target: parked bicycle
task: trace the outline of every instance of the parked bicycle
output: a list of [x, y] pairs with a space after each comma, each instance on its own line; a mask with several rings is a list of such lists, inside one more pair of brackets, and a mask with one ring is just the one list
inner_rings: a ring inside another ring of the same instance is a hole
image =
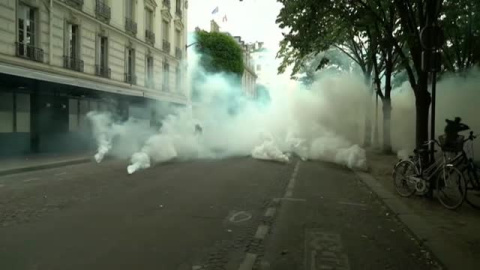
[[474, 156], [474, 146], [473, 142], [477, 137], [479, 135], [474, 135], [473, 130], [465, 141], [466, 142], [470, 141], [469, 146], [464, 148], [462, 152], [463, 156], [462, 163], [458, 164], [457, 165], [462, 172], [466, 180], [467, 184], [467, 192], [466, 196], [465, 201], [473, 207], [480, 210], [480, 166], [475, 163]]
[[433, 189], [436, 189], [438, 199], [443, 206], [449, 209], [456, 209], [464, 202], [467, 187], [465, 179], [462, 173], [454, 164], [460, 161], [463, 156], [461, 153], [452, 156], [450, 152], [442, 151], [442, 158], [438, 158], [433, 164], [426, 166], [427, 162], [423, 158], [432, 152], [426, 149], [430, 144], [435, 143], [442, 149], [442, 145], [436, 140], [430, 140], [422, 147], [414, 150], [414, 155], [407, 160], [400, 160], [394, 167], [393, 176], [395, 188], [400, 195], [405, 197], [409, 197], [416, 193], [421, 195], [425, 195]]

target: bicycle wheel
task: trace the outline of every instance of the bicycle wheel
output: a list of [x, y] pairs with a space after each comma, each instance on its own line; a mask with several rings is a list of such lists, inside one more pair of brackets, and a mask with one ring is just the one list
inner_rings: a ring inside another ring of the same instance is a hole
[[469, 205], [476, 209], [480, 209], [480, 187], [479, 180], [478, 176], [479, 176], [478, 172], [469, 170], [467, 173], [468, 177], [467, 186], [467, 192], [465, 200]]
[[480, 190], [477, 190], [472, 189], [468, 190], [465, 200], [469, 205], [476, 209], [480, 210]]
[[415, 187], [415, 183], [409, 179], [410, 176], [414, 176], [418, 174], [417, 169], [414, 163], [408, 160], [398, 162], [394, 168], [393, 179], [395, 188], [399, 195], [404, 197], [408, 197], [414, 194], [416, 190]]
[[467, 188], [465, 179], [462, 174], [457, 168], [453, 167], [445, 167], [443, 173], [440, 173], [437, 179], [436, 185], [437, 193], [437, 197], [441, 204], [448, 209], [453, 210], [457, 208], [462, 204], [465, 199], [466, 195], [466, 190]]

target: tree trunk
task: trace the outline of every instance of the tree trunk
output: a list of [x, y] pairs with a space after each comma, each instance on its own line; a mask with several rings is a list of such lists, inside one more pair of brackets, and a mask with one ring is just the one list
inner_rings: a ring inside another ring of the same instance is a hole
[[[372, 109], [371, 111], [372, 98], [373, 92], [371, 87], [369, 87], [368, 90], [367, 98], [366, 103], [365, 120], [364, 141], [364, 147], [369, 147], [371, 146], [372, 138], [372, 124], [371, 115]], [[371, 86], [371, 78], [369, 74], [365, 74], [365, 78], [367, 85]]]
[[375, 119], [373, 135], [373, 143], [374, 147], [378, 147], [379, 145], [379, 134], [378, 115], [378, 110], [379, 96], [377, 91], [375, 94]]
[[391, 136], [391, 111], [392, 113], [391, 99], [384, 98], [383, 103], [383, 152], [388, 154], [392, 153]]
[[393, 70], [393, 51], [394, 49], [392, 45], [390, 48], [387, 48], [386, 58], [385, 65], [385, 90], [383, 102], [383, 149], [384, 153], [392, 153], [391, 136], [391, 113], [392, 109], [391, 102], [391, 92], [392, 88], [391, 81]]
[[418, 81], [417, 88], [415, 92], [416, 98], [416, 146], [421, 147], [425, 142], [429, 140], [429, 112], [431, 100], [430, 92], [429, 94], [428, 89], [428, 77], [426, 73], [422, 73]]

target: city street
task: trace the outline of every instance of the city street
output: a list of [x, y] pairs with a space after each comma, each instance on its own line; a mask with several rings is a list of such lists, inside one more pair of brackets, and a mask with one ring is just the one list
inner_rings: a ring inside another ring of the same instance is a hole
[[288, 165], [245, 158], [223, 159], [162, 164], [128, 176], [125, 161], [108, 160], [101, 164], [89, 163], [23, 173], [0, 177], [0, 269], [49, 269], [157, 269], [174, 270], [207, 269], [273, 269], [278, 270], [313, 269], [434, 269], [438, 267], [429, 254], [384, 207], [352, 171], [328, 163], [292, 161]]

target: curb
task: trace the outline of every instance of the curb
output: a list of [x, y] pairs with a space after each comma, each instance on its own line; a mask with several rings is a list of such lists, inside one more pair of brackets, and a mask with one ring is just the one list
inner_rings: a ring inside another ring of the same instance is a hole
[[409, 207], [396, 195], [384, 188], [378, 181], [378, 180], [368, 173], [357, 171], [353, 171], [360, 179], [364, 183], [378, 196], [386, 207], [390, 209], [397, 217], [410, 231], [417, 239], [432, 252], [438, 262], [447, 269], [457, 269], [461, 265], [462, 270], [473, 269], [479, 269], [475, 267], [476, 262], [467, 257], [463, 256], [463, 252], [453, 246], [448, 244], [449, 240], [443, 236], [442, 232], [438, 231], [424, 218], [416, 213]]
[[77, 159], [69, 160], [65, 161], [53, 162], [45, 164], [29, 166], [16, 168], [12, 169], [0, 170], [0, 176], [10, 175], [20, 173], [39, 170], [47, 169], [65, 166], [78, 164], [90, 162], [93, 159], [89, 158], [79, 158]]

